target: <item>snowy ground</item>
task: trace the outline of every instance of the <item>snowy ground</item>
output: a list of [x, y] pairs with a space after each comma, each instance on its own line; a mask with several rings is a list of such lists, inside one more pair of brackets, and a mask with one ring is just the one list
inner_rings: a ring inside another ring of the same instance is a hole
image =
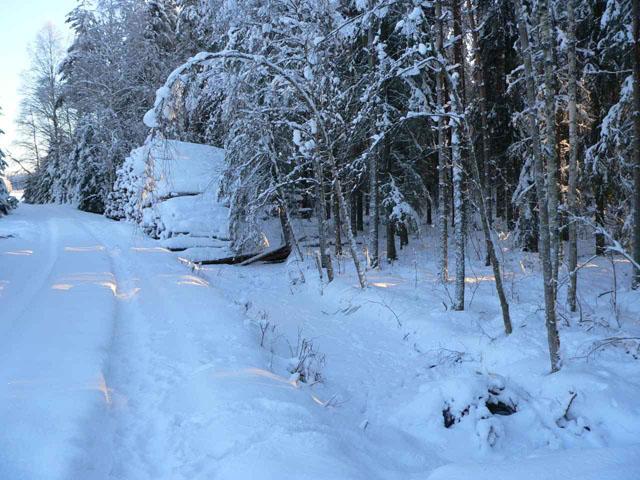
[[[130, 226], [66, 207], [23, 205], [0, 222], [0, 478], [14, 479], [434, 479], [640, 479], [640, 296], [628, 290], [629, 265], [620, 259], [591, 259], [580, 272], [581, 315], [571, 315], [561, 308], [563, 371], [549, 376], [539, 274], [534, 256], [515, 255], [504, 245], [514, 333], [505, 338], [490, 271], [482, 265], [471, 241], [466, 312], [450, 312], [447, 290], [435, 282], [435, 250], [428, 231], [401, 254], [401, 261], [368, 274], [371, 287], [361, 292], [346, 258], [334, 283], [321, 289], [313, 264], [222, 266], [193, 270]], [[302, 340], [313, 342], [306, 383], [290, 373]]]

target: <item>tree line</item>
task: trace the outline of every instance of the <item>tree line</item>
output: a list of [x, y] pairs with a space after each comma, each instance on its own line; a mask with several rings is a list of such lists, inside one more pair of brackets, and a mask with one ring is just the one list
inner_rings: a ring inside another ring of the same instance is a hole
[[[486, 262], [493, 270], [506, 333], [512, 333], [509, 307], [503, 287], [497, 232], [509, 233], [523, 250], [539, 254], [544, 285], [545, 314], [552, 371], [560, 369], [556, 303], [565, 300], [571, 311], [578, 309], [578, 238], [589, 234], [595, 254], [617, 251], [634, 266], [633, 286], [640, 285], [640, 0], [243, 0], [83, 0], [67, 17], [75, 38], [67, 51], [52, 28], [44, 30], [36, 42], [19, 121], [22, 145], [33, 171], [24, 196], [29, 202], [73, 202], [81, 209], [121, 218], [127, 184], [114, 187], [120, 165], [131, 149], [156, 136], [225, 147], [227, 160], [221, 190], [230, 203], [232, 243], [240, 251], [259, 243], [259, 218], [268, 212], [280, 215], [287, 235], [295, 242], [294, 218], [314, 218], [317, 226], [318, 264], [330, 282], [334, 274], [332, 259], [341, 254], [352, 258], [361, 286], [366, 286], [366, 270], [395, 259], [424, 222], [438, 227], [438, 278], [456, 285], [451, 307], [459, 311], [465, 308], [465, 251], [468, 235], [477, 231], [484, 239]], [[567, 279], [567, 299], [558, 299], [558, 288]]]

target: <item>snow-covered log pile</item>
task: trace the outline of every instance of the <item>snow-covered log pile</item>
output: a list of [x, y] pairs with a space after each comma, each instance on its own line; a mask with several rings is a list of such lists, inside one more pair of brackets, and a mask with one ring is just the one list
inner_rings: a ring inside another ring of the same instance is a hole
[[111, 195], [106, 215], [115, 219], [125, 219], [139, 224], [147, 234], [160, 240], [163, 247], [183, 252], [185, 257], [195, 261], [219, 258], [231, 255], [228, 214], [228, 207], [219, 198], [219, 183], [224, 167], [224, 150], [215, 147], [172, 140], [155, 139], [132, 151], [118, 172], [114, 190]]

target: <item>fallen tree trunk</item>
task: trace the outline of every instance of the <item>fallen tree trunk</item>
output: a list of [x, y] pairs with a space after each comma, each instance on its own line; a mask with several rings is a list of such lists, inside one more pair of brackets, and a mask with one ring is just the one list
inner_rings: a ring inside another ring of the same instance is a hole
[[260, 261], [271, 263], [277, 263], [285, 261], [291, 253], [292, 248], [290, 244], [286, 244], [276, 249], [268, 250], [262, 253], [256, 255], [242, 262], [240, 265], [243, 266], [249, 265], [254, 263]]
[[231, 265], [238, 264], [245, 266], [260, 261], [271, 263], [277, 263], [285, 261], [291, 253], [291, 245], [286, 244], [277, 248], [258, 253], [255, 252], [246, 254], [240, 254], [217, 259], [203, 260], [194, 262], [203, 265], [211, 265], [226, 264]]

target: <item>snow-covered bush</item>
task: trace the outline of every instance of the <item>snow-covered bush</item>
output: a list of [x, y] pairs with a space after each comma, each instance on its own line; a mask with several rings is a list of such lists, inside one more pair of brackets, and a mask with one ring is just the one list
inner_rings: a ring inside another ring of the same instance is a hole
[[[8, 214], [10, 210], [17, 206], [17, 200], [9, 194], [9, 190], [5, 182], [4, 175], [4, 171], [7, 166], [7, 164], [4, 159], [4, 153], [0, 149], [0, 216]], [[3, 133], [0, 129], [0, 134]]]
[[325, 356], [318, 351], [312, 340], [303, 337], [299, 331], [296, 345], [291, 347], [291, 357], [289, 360], [289, 371], [292, 375], [291, 380], [298, 381], [305, 383], [312, 384], [323, 381], [321, 371], [325, 363]]
[[10, 195], [7, 187], [3, 178], [0, 176], [0, 216], [8, 214], [10, 210], [16, 208], [18, 203], [16, 199]]

